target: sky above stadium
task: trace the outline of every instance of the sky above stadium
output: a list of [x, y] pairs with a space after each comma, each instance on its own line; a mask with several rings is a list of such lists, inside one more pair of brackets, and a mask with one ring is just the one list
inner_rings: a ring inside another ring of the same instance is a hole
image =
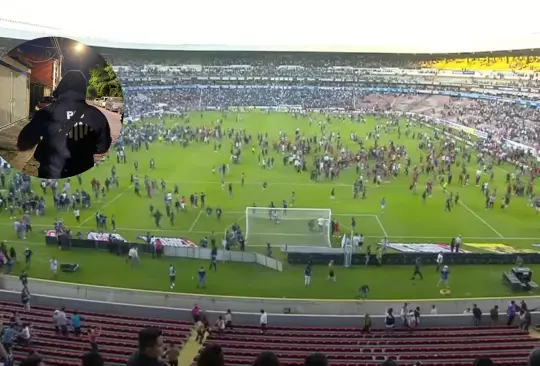
[[[76, 37], [90, 36], [115, 41], [177, 45], [185, 44], [226, 45], [235, 48], [246, 46], [262, 48], [273, 45], [292, 46], [325, 46], [330, 51], [355, 46], [416, 48], [434, 52], [456, 52], [461, 48], [465, 51], [471, 51], [475, 46], [479, 51], [489, 43], [513, 40], [517, 37], [529, 37], [540, 31], [536, 17], [540, 10], [540, 2], [529, 0], [514, 0], [506, 11], [492, 1], [482, 0], [455, 0], [443, 3], [424, 0], [409, 0], [363, 1], [335, 0], [331, 2], [300, 0], [276, 0], [267, 3], [244, 0], [217, 1], [213, 0], [184, 1], [154, 0], [144, 7], [134, 6], [132, 1], [118, 0], [112, 3], [101, 0], [95, 0], [84, 11], [84, 18], [70, 14], [73, 5], [67, 0], [55, 0], [54, 11], [43, 16], [43, 12], [22, 12], [16, 1], [2, 4], [2, 18], [59, 28]], [[42, 3], [36, 0], [27, 0], [25, 8], [42, 8]], [[540, 40], [538, 33], [534, 39]]]

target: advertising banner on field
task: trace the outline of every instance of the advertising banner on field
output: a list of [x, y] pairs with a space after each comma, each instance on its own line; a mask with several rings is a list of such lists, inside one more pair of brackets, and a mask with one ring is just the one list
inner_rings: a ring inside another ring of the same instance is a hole
[[491, 253], [502, 254], [507, 254], [528, 253], [538, 253], [538, 251], [530, 249], [516, 248], [504, 244], [496, 243], [464, 243], [464, 245], [477, 249], [483, 250]]
[[[169, 237], [151, 237], [151, 245], [155, 245], [159, 242], [166, 247], [186, 247], [195, 248], [199, 246], [187, 238]], [[146, 240], [146, 236], [138, 236], [138, 239], [142, 240]]]
[[89, 232], [87, 235], [87, 240], [102, 241], [108, 241], [110, 236], [114, 239], [125, 242], [126, 241], [121, 235], [114, 233], [105, 233]]
[[[449, 244], [439, 243], [388, 243], [387, 247], [398, 251], [404, 253], [437, 253], [441, 252], [446, 253], [451, 253], [451, 248]], [[470, 251], [460, 249], [459, 252], [462, 253], [470, 253]]]
[[[108, 241], [110, 236], [117, 240], [124, 242], [126, 241], [120, 234], [112, 233], [107, 233], [89, 232], [87, 235], [87, 240], [100, 241]], [[45, 233], [46, 237], [52, 238], [56, 238], [56, 230], [46, 230]]]

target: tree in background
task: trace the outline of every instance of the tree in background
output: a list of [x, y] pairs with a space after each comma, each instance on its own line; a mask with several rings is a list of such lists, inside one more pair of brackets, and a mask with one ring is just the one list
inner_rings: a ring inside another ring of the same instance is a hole
[[90, 70], [90, 76], [89, 85], [87, 89], [87, 98], [113, 97], [123, 97], [121, 86], [116, 74], [110, 65], [107, 62], [104, 67], [98, 66]]

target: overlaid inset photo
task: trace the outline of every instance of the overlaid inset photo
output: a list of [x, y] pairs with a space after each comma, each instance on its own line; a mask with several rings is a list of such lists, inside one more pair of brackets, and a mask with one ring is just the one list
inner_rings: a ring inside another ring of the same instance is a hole
[[123, 106], [123, 96], [120, 84], [113, 69], [100, 54], [90, 47], [75, 40], [56, 37], [46, 37], [25, 42], [15, 47], [0, 59], [0, 156], [5, 167], [14, 169], [30, 175], [45, 179], [68, 178], [82, 173], [90, 169], [107, 155], [113, 142], [119, 135], [122, 124]]

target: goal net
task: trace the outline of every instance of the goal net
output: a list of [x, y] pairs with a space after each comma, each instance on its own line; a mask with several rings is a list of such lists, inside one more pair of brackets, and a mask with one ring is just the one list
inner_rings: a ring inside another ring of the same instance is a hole
[[273, 246], [281, 246], [285, 245], [304, 246], [331, 247], [330, 229], [331, 221], [331, 209], [280, 208], [248, 207], [246, 210], [246, 244], [249, 246], [265, 246], [268, 242]]

